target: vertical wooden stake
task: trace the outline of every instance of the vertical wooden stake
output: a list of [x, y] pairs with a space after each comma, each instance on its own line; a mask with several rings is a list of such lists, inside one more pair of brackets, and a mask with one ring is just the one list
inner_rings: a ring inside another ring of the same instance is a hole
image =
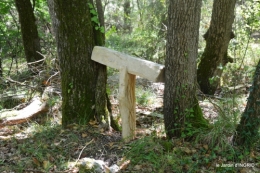
[[135, 84], [136, 76], [128, 73], [127, 68], [128, 67], [123, 67], [120, 69], [119, 88], [119, 106], [122, 122], [122, 136], [125, 142], [127, 142], [135, 138], [136, 120], [136, 112], [135, 108], [136, 104], [135, 95]]

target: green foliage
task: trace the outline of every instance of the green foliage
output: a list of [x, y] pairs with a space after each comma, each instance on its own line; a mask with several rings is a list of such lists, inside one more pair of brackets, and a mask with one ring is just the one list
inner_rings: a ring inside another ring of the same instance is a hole
[[238, 121], [238, 117], [241, 113], [237, 107], [239, 105], [240, 101], [236, 98], [231, 98], [233, 99], [226, 99], [222, 101], [221, 100], [218, 104], [211, 102], [214, 106], [217, 111], [218, 111], [219, 115], [213, 122], [213, 124], [211, 124], [210, 128], [205, 131], [199, 133], [197, 137], [197, 140], [208, 144], [210, 147], [215, 148], [215, 147], [219, 149], [219, 151], [225, 152], [231, 150], [233, 150], [232, 143], [232, 135], [236, 132], [236, 128]]
[[141, 169], [145, 172], [157, 172], [161, 173], [166, 172], [195, 172], [203, 170], [206, 172], [237, 172], [241, 168], [237, 168], [234, 166], [228, 167], [223, 165], [228, 164], [243, 163], [243, 161], [249, 163], [248, 159], [250, 156], [250, 152], [241, 150], [235, 150], [231, 145], [224, 150], [218, 146], [212, 146], [205, 143], [194, 142], [190, 143], [183, 142], [180, 140], [172, 140], [168, 141], [164, 139], [153, 136], [154, 137], [146, 137], [133, 142], [128, 146], [129, 149], [125, 151], [126, 159], [131, 161], [129, 170], [142, 171], [138, 169]]
[[[149, 162], [149, 166], [151, 166], [157, 170], [161, 167], [161, 165], [160, 161], [162, 160], [163, 152], [163, 148], [159, 143], [155, 142], [153, 138], [149, 137], [146, 137], [130, 144], [130, 148], [125, 154], [127, 158], [131, 159], [132, 164], [135, 165], [141, 164], [145, 162]], [[138, 156], [137, 154], [138, 152]]]
[[136, 100], [137, 104], [144, 106], [148, 106], [152, 104], [153, 104], [154, 100], [156, 96], [151, 90], [139, 87], [137, 87], [136, 90]]
[[0, 23], [0, 46], [1, 44], [0, 51], [0, 56], [2, 60], [6, 58], [16, 58], [21, 55], [21, 52], [23, 48], [22, 45], [20, 30], [20, 27], [17, 19], [18, 17], [16, 14], [16, 10], [13, 3], [6, 1], [1, 1], [0, 4], [0, 16], [1, 14]]
[[95, 30], [98, 30], [102, 33], [106, 32], [105, 31], [104, 26], [100, 26], [100, 23], [98, 18], [98, 14], [94, 7], [91, 3], [88, 3], [89, 9], [90, 7], [90, 11], [92, 18], [91, 16], [91, 20], [94, 24]]
[[[164, 63], [165, 53], [166, 37], [165, 39], [166, 31], [164, 26], [166, 19], [166, 1], [155, 1], [151, 2], [143, 1], [139, 1], [139, 5], [134, 3], [138, 7], [137, 9], [133, 8], [132, 9], [129, 17], [133, 24], [131, 27], [133, 32], [126, 34], [122, 26], [124, 25], [123, 22], [124, 13], [119, 9], [115, 11], [113, 15], [109, 14], [105, 15], [106, 21], [110, 21], [111, 25], [107, 26], [106, 37], [106, 46], [119, 51], [159, 63]], [[107, 6], [109, 8], [115, 8]], [[118, 4], [119, 6], [122, 4]]]
[[73, 83], [69, 83], [68, 93], [70, 93], [73, 88]]

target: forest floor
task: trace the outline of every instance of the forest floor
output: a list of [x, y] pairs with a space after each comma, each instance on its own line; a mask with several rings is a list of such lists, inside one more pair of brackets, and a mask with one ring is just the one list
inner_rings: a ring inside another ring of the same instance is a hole
[[[260, 141], [255, 145], [251, 151], [243, 151], [237, 150], [231, 145], [230, 140], [233, 132], [228, 130], [232, 129], [230, 122], [223, 121], [215, 130], [204, 134], [203, 140], [195, 140], [187, 142], [182, 139], [178, 139], [166, 140], [164, 130], [162, 109], [164, 85], [161, 83], [153, 83], [141, 78], [137, 78], [136, 85], [136, 89], [137, 104], [136, 108], [137, 116], [137, 124], [136, 139], [128, 143], [124, 143], [121, 138], [121, 133], [112, 130], [108, 131], [104, 130], [97, 122], [91, 121], [88, 126], [82, 126], [73, 124], [66, 129], [62, 129], [60, 121], [61, 117], [60, 108], [61, 103], [57, 102], [53, 104], [48, 114], [38, 116], [22, 124], [13, 126], [7, 126], [0, 129], [0, 172], [6, 173], [17, 172], [33, 173], [52, 172], [79, 172], [79, 168], [75, 165], [80, 162], [84, 158], [92, 158], [96, 160], [100, 160], [104, 163], [106, 168], [116, 165], [120, 172], [142, 172], [146, 173], [157, 172], [173, 173], [184, 172], [196, 172], [200, 173], [209, 172], [239, 172], [243, 173], [254, 172], [260, 172]], [[246, 98], [248, 93], [244, 93], [247, 88], [241, 87], [239, 97], [235, 100], [231, 98], [227, 99], [223, 99], [221, 93], [211, 99], [204, 96], [199, 96], [200, 105], [206, 118], [212, 123], [218, 121], [220, 112], [225, 114], [242, 112], [246, 103]], [[114, 75], [108, 78], [108, 83], [110, 90], [110, 99], [112, 104], [113, 114], [118, 115], [118, 75]]]

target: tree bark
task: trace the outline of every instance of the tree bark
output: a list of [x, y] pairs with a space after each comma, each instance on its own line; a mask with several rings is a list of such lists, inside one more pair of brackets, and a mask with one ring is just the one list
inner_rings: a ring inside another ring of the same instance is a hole
[[[113, 117], [111, 108], [111, 104], [106, 92], [107, 76], [107, 68], [105, 65], [99, 64], [99, 67], [97, 77], [97, 88], [95, 92], [95, 97], [96, 97], [95, 101], [96, 109], [96, 117], [99, 122], [104, 123], [108, 126], [107, 127], [111, 126], [114, 130], [119, 130], [118, 121], [117, 123], [114, 117]], [[101, 0], [96, 0], [96, 5], [98, 16], [99, 21], [100, 23], [100, 27], [105, 27], [104, 24], [104, 13]], [[96, 45], [100, 46], [104, 46], [105, 44], [105, 33], [100, 32], [100, 30], [94, 30], [96, 39]]]
[[204, 37], [206, 41], [206, 46], [203, 53], [201, 57], [201, 61], [198, 67], [198, 82], [200, 86], [201, 91], [206, 94], [214, 94], [216, 90], [220, 83], [220, 78], [222, 74], [223, 68], [228, 62], [232, 62], [232, 58], [229, 57], [227, 52], [228, 48], [229, 41], [234, 38], [234, 34], [232, 31], [232, 26], [234, 19], [234, 11], [236, 0], [228, 0], [230, 1], [222, 0], [214, 0], [211, 21], [210, 26]]
[[254, 143], [255, 141], [259, 139], [260, 117], [260, 61], [259, 61], [255, 72], [254, 77], [253, 83], [250, 89], [250, 93], [246, 107], [243, 114], [242, 115], [239, 125], [238, 125], [236, 130], [237, 132], [234, 137], [234, 143], [238, 145], [242, 145], [250, 148]]
[[54, 36], [56, 40], [57, 38], [56, 34], [58, 33], [57, 31], [58, 25], [58, 21], [57, 16], [55, 12], [54, 5], [54, 1], [52, 0], [47, 0], [48, 8], [49, 8], [49, 12], [52, 23], [52, 33]]
[[15, 0], [16, 7], [19, 15], [19, 19], [21, 26], [21, 30], [24, 48], [27, 63], [29, 63], [28, 68], [34, 73], [38, 73], [39, 70], [42, 70], [37, 68], [43, 63], [42, 62], [36, 63], [31, 63], [43, 59], [43, 56], [40, 54], [41, 50], [40, 43], [40, 39], [38, 35], [37, 27], [32, 5], [30, 0]]
[[4, 76], [3, 75], [2, 64], [2, 58], [0, 56], [0, 77]]
[[93, 48], [95, 44], [95, 41], [93, 29], [93, 25], [91, 21], [91, 16], [89, 7], [87, 2], [81, 0], [79, 1], [72, 1], [54, 0], [54, 5], [59, 23], [57, 30], [57, 48], [60, 61], [60, 66], [62, 83], [62, 95], [63, 99], [62, 106], [62, 123], [64, 127], [69, 124], [73, 123], [82, 124], [86, 124], [89, 120], [94, 118], [95, 112], [95, 93], [97, 80], [98, 64], [94, 62], [90, 59]]
[[130, 0], [125, 0], [123, 5], [124, 11], [124, 30], [126, 33], [130, 33], [131, 31], [131, 25], [130, 14], [131, 10], [130, 5]]
[[97, 10], [99, 21], [101, 26], [104, 26], [104, 12], [102, 2], [101, 0], [96, 0], [96, 4]]
[[164, 121], [166, 132], [168, 138], [176, 137], [180, 137], [187, 127], [187, 122], [190, 121], [192, 126], [197, 127], [208, 125], [202, 115], [202, 113], [196, 98], [196, 64], [197, 54], [200, 16], [201, 0], [176, 0], [169, 2], [168, 17], [167, 45], [166, 49], [165, 72], [165, 80], [164, 103]]
[[[71, 1], [65, 2], [61, 0], [54, 0], [54, 8], [57, 15], [58, 22], [57, 33], [57, 40], [58, 54], [60, 61], [62, 84], [62, 95], [63, 99], [62, 110], [62, 123], [64, 127], [69, 124], [73, 123], [82, 124], [86, 124], [91, 119], [95, 118], [102, 123], [109, 123], [109, 112], [107, 107], [108, 103], [106, 92], [106, 66], [102, 65], [91, 60], [91, 56], [94, 45], [104, 45], [104, 35], [105, 34], [94, 28], [98, 25], [90, 20], [94, 17], [90, 12], [94, 6], [93, 1], [89, 0], [88, 3], [82, 0], [78, 1]], [[93, 4], [92, 8], [89, 4]]]

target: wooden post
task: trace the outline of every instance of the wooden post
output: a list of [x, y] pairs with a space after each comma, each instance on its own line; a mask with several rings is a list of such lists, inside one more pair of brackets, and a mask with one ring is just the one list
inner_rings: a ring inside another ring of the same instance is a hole
[[127, 142], [135, 138], [136, 121], [135, 98], [135, 83], [136, 75], [140, 76], [155, 82], [164, 82], [164, 66], [153, 62], [138, 58], [115, 51], [104, 47], [95, 46], [93, 50], [91, 59], [97, 62], [113, 68], [120, 69], [119, 92], [119, 105], [122, 122], [122, 136], [126, 143]]
[[135, 84], [136, 76], [132, 74], [128, 74], [127, 67], [123, 67], [120, 69], [119, 88], [119, 105], [122, 122], [122, 136], [125, 142], [127, 142], [135, 138], [136, 120], [136, 112], [135, 108], [136, 104], [135, 93]]

